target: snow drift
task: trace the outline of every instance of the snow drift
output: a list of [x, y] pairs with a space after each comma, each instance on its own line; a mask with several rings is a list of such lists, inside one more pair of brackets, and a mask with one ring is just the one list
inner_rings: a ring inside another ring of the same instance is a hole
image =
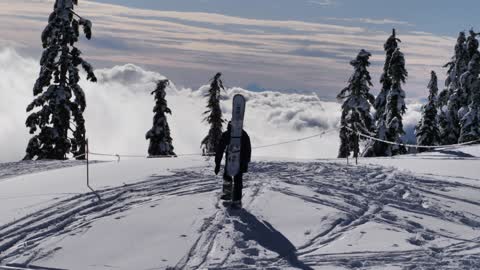
[[[0, 165], [0, 270], [6, 264], [32, 265], [74, 270], [127, 269], [359, 269], [368, 270], [389, 269], [408, 269], [465, 270], [478, 269], [480, 259], [478, 209], [480, 205], [480, 187], [477, 173], [479, 146], [459, 149], [377, 159], [362, 159], [358, 167], [336, 159], [295, 161], [255, 158], [245, 179], [243, 209], [233, 211], [223, 207], [219, 197], [221, 193], [221, 177], [214, 177], [211, 161], [200, 157], [182, 157], [175, 159], [139, 159], [94, 164], [90, 168], [92, 184], [102, 197], [100, 202], [85, 186], [85, 168], [80, 161], [54, 161], [22, 162]], [[58, 169], [45, 171], [46, 167]], [[395, 167], [383, 167], [389, 163]]]

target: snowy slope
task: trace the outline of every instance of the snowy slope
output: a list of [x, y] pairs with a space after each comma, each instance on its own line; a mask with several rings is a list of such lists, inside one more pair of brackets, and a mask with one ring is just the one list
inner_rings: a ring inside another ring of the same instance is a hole
[[212, 172], [212, 161], [198, 157], [171, 159], [137, 159], [98, 163], [91, 166], [91, 180], [103, 199], [99, 203], [85, 186], [85, 166], [77, 162], [49, 164], [53, 170], [45, 171], [45, 164], [21, 163], [0, 166], [0, 258], [4, 265], [14, 263], [69, 269], [273, 269], [480, 269], [480, 178], [474, 174], [478, 171], [480, 147], [467, 147], [452, 153], [440, 152], [389, 159], [361, 159], [359, 166], [349, 165], [343, 160], [281, 160], [257, 158], [245, 180], [244, 210], [227, 210], [218, 199], [221, 182]]

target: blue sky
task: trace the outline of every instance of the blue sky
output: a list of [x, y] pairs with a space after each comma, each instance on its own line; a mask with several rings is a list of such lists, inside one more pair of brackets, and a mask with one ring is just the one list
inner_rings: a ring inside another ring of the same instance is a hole
[[[445, 35], [456, 35], [461, 28], [467, 30], [479, 21], [480, 1], [476, 0], [462, 0], [458, 1], [438, 0], [404, 0], [400, 1], [388, 0], [240, 0], [115, 0], [96, 0], [100, 2], [118, 4], [134, 7], [163, 10], [217, 13], [248, 18], [283, 20], [296, 20], [314, 22], [336, 21], [326, 18], [367, 18], [381, 20], [386, 18], [397, 21], [406, 22], [411, 25], [402, 25], [397, 28], [413, 29]], [[339, 24], [352, 25], [352, 23], [337, 21]], [[382, 29], [387, 26], [375, 26]]]
[[[379, 90], [379, 81], [385, 58], [383, 45], [394, 27], [402, 41], [401, 48], [406, 57], [407, 68], [410, 74], [405, 89], [409, 98], [424, 98], [427, 94], [427, 87], [431, 70], [436, 70], [441, 81], [446, 71], [441, 67], [451, 58], [458, 31], [469, 30], [478, 19], [480, 2], [469, 0], [458, 1], [404, 0], [236, 0], [80, 0], [75, 11], [93, 21], [93, 38], [90, 42], [82, 39], [78, 45], [88, 60], [98, 68], [104, 68], [131, 63], [164, 75], [179, 85], [196, 89], [207, 82], [217, 72], [222, 71], [226, 85], [244, 87], [254, 90], [262, 89], [285, 91], [315, 92], [322, 98], [333, 99], [344, 86], [353, 70], [349, 63], [362, 48], [372, 53], [370, 70], [374, 84], [372, 91], [375, 95]], [[42, 49], [39, 38], [53, 5], [53, 0], [0, 0], [0, 24], [16, 26], [0, 28], [0, 47], [12, 47], [36, 59], [40, 57]], [[480, 32], [480, 25], [475, 29]]]

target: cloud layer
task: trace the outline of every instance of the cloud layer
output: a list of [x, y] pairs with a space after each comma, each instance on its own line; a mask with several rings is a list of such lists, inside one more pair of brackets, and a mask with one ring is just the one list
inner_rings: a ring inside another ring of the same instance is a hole
[[[227, 84], [243, 86], [256, 84], [266, 88], [284, 90], [288, 89], [311, 90], [326, 98], [333, 98], [344, 85], [351, 71], [348, 63], [361, 48], [373, 52], [371, 71], [376, 83], [381, 72], [384, 58], [383, 44], [390, 33], [368, 29], [367, 24], [379, 24], [397, 26], [409, 23], [387, 19], [375, 20], [365, 18], [353, 19], [352, 24], [362, 23], [362, 27], [337, 25], [333, 19], [328, 23], [320, 23], [251, 19], [208, 13], [146, 10], [86, 1], [82, 1], [76, 11], [94, 21], [94, 39], [90, 42], [83, 42], [80, 46], [86, 58], [102, 66], [121, 65], [131, 63], [159, 71], [179, 83], [196, 88], [217, 71], [224, 71]], [[405, 53], [410, 77], [405, 89], [409, 97], [426, 96], [426, 86], [432, 68], [442, 74], [441, 66], [449, 60], [456, 38], [438, 36], [427, 33], [400, 31], [399, 36], [403, 42], [401, 46]], [[39, 37], [52, 6], [52, 0], [20, 0], [16, 1], [0, 0], [0, 24], [13, 26], [0, 29], [1, 44], [14, 45], [38, 57], [40, 45]], [[313, 1], [327, 4], [333, 1]], [[377, 82], [374, 90], [380, 88]]]
[[[302, 142], [262, 149], [254, 150], [256, 156], [270, 156], [296, 158], [323, 158], [336, 156], [338, 147], [338, 134], [336, 130], [340, 115], [340, 104], [322, 101], [316, 94], [288, 94], [276, 92], [253, 92], [234, 87], [227, 89], [222, 98], [222, 108], [225, 119], [231, 116], [231, 98], [237, 93], [243, 94], [247, 99], [245, 129], [250, 133], [254, 147], [305, 137], [325, 131], [331, 131], [325, 136]], [[165, 78], [158, 73], [145, 70], [133, 64], [126, 64], [96, 71], [99, 82], [95, 84], [82, 80], [81, 86], [86, 90], [88, 106], [85, 114], [89, 139], [93, 151], [108, 153], [133, 154], [146, 154], [148, 143], [144, 137], [146, 131], [151, 127], [153, 114], [152, 109], [155, 102], [149, 92], [155, 87], [155, 80]], [[23, 157], [26, 144], [30, 136], [24, 124], [27, 115], [25, 109], [32, 99], [32, 88], [39, 69], [37, 61], [22, 56], [10, 49], [0, 50], [0, 162], [18, 160]], [[176, 152], [180, 154], [200, 152], [200, 142], [207, 133], [209, 127], [202, 121], [206, 103], [205, 96], [208, 87], [204, 86], [197, 90], [177, 87], [173, 83], [167, 92], [167, 101], [174, 114], [168, 119], [171, 126]], [[418, 120], [420, 107], [416, 105], [405, 117], [407, 130], [411, 129]]]

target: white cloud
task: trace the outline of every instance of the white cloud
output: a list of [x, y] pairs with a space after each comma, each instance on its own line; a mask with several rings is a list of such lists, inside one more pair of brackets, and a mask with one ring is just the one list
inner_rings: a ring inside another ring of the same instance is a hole
[[25, 112], [26, 106], [31, 102], [30, 97], [32, 93], [34, 78], [38, 73], [38, 69], [34, 60], [21, 57], [12, 50], [2, 50], [0, 54], [0, 144], [1, 148], [0, 153], [0, 161], [5, 161], [23, 158], [22, 154], [24, 149], [20, 150], [18, 146], [22, 145], [26, 146], [26, 142], [28, 137], [28, 131], [24, 125], [27, 115]]
[[[302, 142], [254, 151], [256, 155], [281, 157], [314, 158], [335, 157], [338, 149], [338, 135], [335, 128], [338, 124], [340, 115], [340, 105], [335, 102], [324, 102], [317, 95], [287, 94], [276, 92], [252, 92], [237, 88], [231, 88], [223, 96], [222, 109], [227, 119], [231, 111], [231, 100], [234, 94], [241, 93], [247, 98], [247, 106], [245, 128], [251, 135], [254, 147], [304, 137], [327, 130], [332, 132], [323, 137]], [[98, 152], [129, 154], [146, 154], [148, 144], [144, 137], [146, 131], [151, 127], [153, 114], [152, 110], [154, 102], [150, 92], [154, 87], [154, 80], [165, 78], [158, 73], [145, 70], [135, 65], [128, 64], [95, 71], [100, 81], [96, 84], [82, 80], [81, 84], [86, 92], [88, 106], [85, 114], [88, 134], [92, 150]], [[39, 69], [37, 61], [24, 57], [9, 49], [0, 50], [0, 162], [18, 160], [23, 157], [25, 147], [30, 136], [24, 124], [27, 115], [25, 109], [32, 99], [32, 88]], [[208, 126], [202, 122], [202, 113], [205, 109], [205, 86], [197, 90], [178, 88], [173, 85], [167, 91], [168, 103], [173, 112], [169, 119], [177, 153], [197, 153], [200, 149], [200, 142], [208, 131]], [[405, 129], [410, 130], [417, 123], [419, 106], [411, 106], [406, 118]]]

